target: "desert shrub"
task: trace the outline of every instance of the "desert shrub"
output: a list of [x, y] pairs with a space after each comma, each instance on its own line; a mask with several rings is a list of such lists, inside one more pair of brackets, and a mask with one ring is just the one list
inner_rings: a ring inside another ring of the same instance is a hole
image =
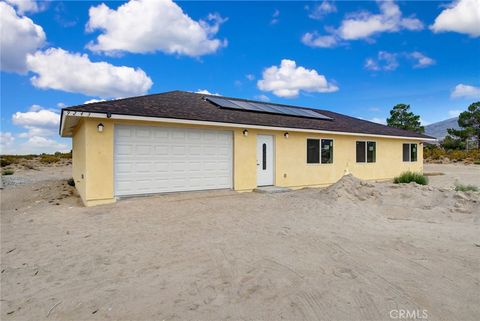
[[1, 156], [0, 161], [0, 166], [3, 167], [16, 163], [18, 162], [17, 157], [13, 156], [12, 156], [4, 155], [6, 156]]
[[67, 184], [73, 187], [75, 186], [75, 182], [73, 178], [69, 178], [67, 181]]
[[65, 159], [69, 159], [72, 158], [72, 154], [71, 152], [67, 153], [56, 152], [54, 155], [54, 156]]
[[475, 160], [473, 163], [476, 165], [480, 165], [480, 160]]
[[438, 146], [426, 146], [424, 149], [424, 159], [428, 161], [429, 160], [441, 160], [446, 158], [452, 161], [466, 161], [476, 163], [474, 162], [480, 161], [480, 150], [477, 149], [467, 150], [452, 149], [448, 150]]
[[403, 183], [407, 183], [414, 182], [421, 185], [427, 185], [428, 183], [428, 178], [420, 173], [419, 173], [408, 171], [401, 173], [400, 176], [394, 178], [394, 183], [396, 184]]
[[472, 191], [476, 192], [480, 190], [479, 189], [477, 186], [473, 185], [456, 184], [455, 191], [459, 191], [464, 192]]
[[2, 175], [12, 175], [14, 174], [14, 170], [10, 169], [6, 169], [2, 171]]
[[48, 164], [55, 163], [60, 161], [60, 158], [56, 156], [44, 154], [43, 153], [40, 157], [40, 162]]
[[437, 160], [442, 159], [445, 157], [446, 157], [446, 152], [444, 149], [434, 145], [426, 145], [424, 149], [424, 158], [427, 159]]

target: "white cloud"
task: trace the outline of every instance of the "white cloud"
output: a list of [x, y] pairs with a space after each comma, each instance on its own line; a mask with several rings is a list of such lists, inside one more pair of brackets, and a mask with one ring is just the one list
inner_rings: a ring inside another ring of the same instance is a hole
[[375, 117], [369, 120], [372, 122], [373, 122], [385, 125], [386, 123], [386, 119], [382, 118]]
[[39, 136], [34, 136], [29, 138], [25, 145], [29, 147], [29, 148], [33, 150], [37, 150], [60, 151], [67, 151], [67, 145], [65, 144], [60, 143], [54, 140]]
[[350, 15], [347, 19], [343, 20], [341, 25], [338, 31], [341, 38], [348, 40], [353, 40], [371, 37], [375, 34], [383, 32], [395, 32], [402, 29], [413, 30], [419, 30], [423, 29], [423, 23], [419, 20], [415, 18], [403, 18], [399, 7], [392, 1], [384, 1], [379, 3], [380, 10], [380, 14], [372, 14], [369, 12], [362, 12]]
[[411, 58], [416, 60], [418, 62], [412, 67], [417, 68], [424, 68], [435, 64], [436, 62], [432, 58], [428, 57], [420, 52], [416, 51], [409, 54], [407, 55]]
[[17, 126], [19, 126], [26, 130], [17, 135], [19, 141], [14, 144], [12, 144], [15, 139], [13, 136], [9, 138], [7, 137], [11, 143], [6, 146], [4, 152], [13, 154], [40, 153], [45, 152], [47, 153], [59, 151], [68, 151], [69, 149], [68, 144], [59, 142], [53, 138], [58, 136], [57, 135], [60, 118], [59, 114], [51, 110], [45, 109], [38, 105], [32, 105], [27, 112], [17, 112], [12, 115], [12, 123]]
[[458, 115], [463, 111], [461, 110], [449, 110], [448, 113], [451, 118], [456, 117], [460, 116]]
[[473, 86], [471, 85], [459, 84], [457, 85], [456, 85], [451, 95], [452, 98], [472, 98], [477, 99], [475, 98], [480, 98], [480, 87]]
[[391, 53], [384, 51], [380, 51], [379, 53], [378, 51], [377, 59], [369, 58], [367, 58], [364, 65], [365, 69], [375, 71], [383, 70], [386, 71], [392, 71], [396, 69], [399, 65], [398, 61], [397, 60], [397, 56], [395, 53]]
[[320, 35], [316, 32], [311, 33], [307, 31], [302, 37], [302, 43], [303, 43], [308, 46], [313, 47], [330, 48], [335, 46], [339, 43], [339, 39], [336, 35], [330, 34], [324, 35]]
[[34, 24], [32, 20], [27, 17], [19, 17], [13, 8], [4, 2], [0, 2], [0, 48], [0, 62], [1, 70], [11, 72], [23, 73], [27, 72], [26, 59], [27, 54], [35, 52], [39, 48], [45, 43], [46, 37], [44, 32], [41, 26]]
[[315, 69], [307, 69], [301, 66], [296, 67], [296, 62], [292, 60], [284, 59], [281, 62], [280, 66], [273, 66], [266, 68], [263, 72], [263, 78], [257, 82], [257, 86], [260, 90], [273, 92], [276, 96], [289, 98], [298, 96], [300, 91], [311, 92], [318, 92], [325, 93], [334, 92], [340, 90], [337, 86], [327, 81], [324, 75], [320, 75]]
[[255, 78], [256, 77], [252, 74], [247, 74], [245, 77], [248, 79], [246, 80], [253, 81]]
[[304, 34], [302, 38], [302, 42], [307, 45], [313, 47], [318, 47], [327, 48], [336, 46], [343, 41], [365, 39], [372, 42], [372, 36], [384, 32], [397, 32], [401, 30], [423, 30], [423, 23], [419, 20], [413, 17], [404, 17], [397, 4], [392, 0], [385, 1], [378, 1], [381, 13], [373, 14], [367, 11], [363, 11], [349, 14], [343, 20], [339, 28], [326, 28], [327, 34], [321, 36], [316, 32], [309, 32]]
[[86, 27], [87, 31], [102, 30], [95, 42], [88, 43], [87, 47], [92, 51], [109, 53], [114, 54], [119, 52], [148, 53], [159, 51], [169, 54], [177, 54], [195, 57], [215, 52], [227, 43], [215, 38], [220, 26], [225, 20], [217, 14], [209, 14], [206, 20], [195, 21], [185, 14], [177, 4], [170, 0], [159, 0], [155, 1], [145, 0], [132, 0], [113, 10], [103, 3], [89, 9], [89, 20]]
[[4, 154], [10, 149], [13, 144], [15, 140], [15, 139], [11, 132], [0, 132], [0, 154]]
[[270, 24], [275, 25], [273, 24], [277, 24], [279, 21], [279, 19], [280, 11], [277, 9], [276, 8], [273, 14], [272, 13], [272, 18], [270, 22]]
[[36, 87], [44, 89], [53, 89], [76, 93], [80, 93], [91, 96], [108, 97], [121, 97], [145, 94], [153, 84], [151, 80], [142, 69], [136, 69], [124, 66], [115, 66], [105, 62], [92, 62], [86, 54], [71, 53], [59, 48], [51, 48], [43, 52], [39, 51], [32, 55], [27, 55], [27, 63], [31, 71], [38, 75], [31, 78], [32, 84]]
[[212, 93], [205, 89], [199, 89], [194, 93], [209, 95], [218, 96], [222, 96], [218, 93]]
[[28, 12], [31, 13], [35, 13], [41, 11], [45, 8], [45, 3], [37, 3], [36, 1], [32, 0], [4, 0], [8, 3], [16, 7], [19, 14], [23, 15]]
[[42, 137], [55, 135], [58, 129], [60, 118], [59, 114], [50, 110], [45, 109], [38, 105], [32, 105], [28, 112], [17, 112], [12, 115], [12, 123], [15, 125], [20, 126], [29, 131], [23, 132], [18, 136], [22, 138], [38, 136], [42, 136]]
[[441, 12], [436, 18], [434, 24], [430, 28], [434, 33], [443, 32], [455, 32], [468, 34], [472, 37], [480, 37], [480, 0], [459, 0], [457, 1], [453, 1], [449, 7]]
[[337, 12], [337, 9], [335, 5], [332, 1], [324, 0], [322, 3], [314, 5], [312, 9], [311, 10], [309, 6], [306, 6], [306, 9], [310, 11], [308, 16], [312, 19], [319, 20], [326, 16], [328, 14]]
[[106, 101], [105, 99], [91, 99], [86, 101], [83, 103], [86, 104], [101, 102]]
[[382, 110], [380, 108], [376, 107], [370, 107], [368, 110], [371, 112], [379, 112]]
[[270, 98], [267, 96], [263, 94], [261, 94], [256, 96], [255, 95], [255, 99], [256, 99], [266, 102], [270, 101]]

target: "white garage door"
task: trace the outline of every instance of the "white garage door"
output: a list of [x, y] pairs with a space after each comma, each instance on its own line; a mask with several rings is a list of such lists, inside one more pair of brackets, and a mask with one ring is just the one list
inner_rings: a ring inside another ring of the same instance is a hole
[[115, 130], [115, 190], [116, 196], [121, 196], [165, 192], [198, 190], [232, 188], [232, 165], [233, 143], [232, 132], [196, 129], [171, 128], [166, 127], [132, 126], [116, 125]]

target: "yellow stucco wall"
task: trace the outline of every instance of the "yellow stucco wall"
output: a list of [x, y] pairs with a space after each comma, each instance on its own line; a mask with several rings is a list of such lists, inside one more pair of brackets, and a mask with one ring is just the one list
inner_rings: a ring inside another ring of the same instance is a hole
[[[362, 179], [373, 180], [390, 179], [404, 171], [409, 170], [419, 172], [423, 172], [423, 146], [419, 144], [417, 162], [402, 162], [402, 144], [408, 142], [420, 142], [399, 139], [346, 136], [335, 134], [321, 134], [298, 132], [289, 132], [289, 139], [284, 137], [284, 131], [276, 131], [249, 129], [248, 137], [243, 135], [243, 128], [236, 128], [175, 124], [152, 122], [126, 121], [107, 119], [93, 119], [89, 118], [80, 124], [73, 137], [74, 177], [76, 181], [83, 171], [86, 183], [82, 182], [77, 186], [84, 202], [87, 206], [107, 203], [115, 201], [114, 192], [114, 124], [184, 127], [198, 127], [232, 131], [234, 139], [234, 154], [233, 175], [234, 189], [240, 191], [247, 191], [256, 188], [256, 139], [258, 134], [274, 136], [275, 148], [275, 185], [285, 187], [323, 186], [334, 183], [346, 173], [350, 173]], [[334, 140], [334, 159], [333, 164], [306, 164], [306, 142], [307, 138], [329, 138]], [[356, 163], [356, 140], [376, 141], [376, 163]], [[97, 132], [97, 125], [101, 122], [105, 125], [103, 133]]]
[[81, 176], [85, 173], [86, 163], [86, 135], [85, 126], [83, 126], [83, 120], [81, 120], [78, 125], [73, 134], [72, 145], [72, 176], [75, 182], [75, 186], [81, 198], [85, 204], [86, 188], [85, 179]]

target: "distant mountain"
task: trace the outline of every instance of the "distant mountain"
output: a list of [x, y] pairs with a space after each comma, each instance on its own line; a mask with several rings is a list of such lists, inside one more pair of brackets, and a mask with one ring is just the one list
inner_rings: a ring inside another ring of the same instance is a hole
[[438, 122], [425, 126], [425, 134], [431, 136], [432, 136], [440, 140], [442, 139], [448, 134], [447, 131], [448, 128], [452, 128], [459, 129], [458, 123], [458, 117], [454, 117], [456, 118], [453, 118]]

